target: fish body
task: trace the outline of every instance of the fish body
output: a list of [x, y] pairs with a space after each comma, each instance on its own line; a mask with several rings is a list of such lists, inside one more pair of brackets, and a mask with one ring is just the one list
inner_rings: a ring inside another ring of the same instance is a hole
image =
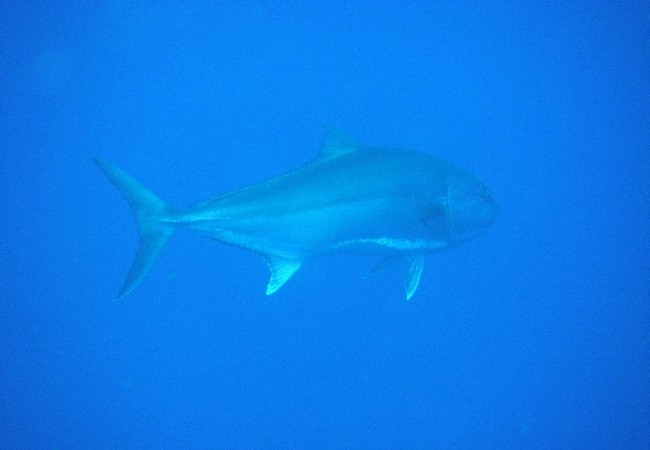
[[272, 271], [266, 294], [273, 294], [309, 259], [331, 253], [358, 253], [382, 255], [389, 260], [402, 260], [407, 268], [406, 295], [408, 299], [415, 293], [422, 273], [424, 254], [452, 247], [482, 234], [494, 221], [499, 209], [486, 186], [471, 175], [446, 161], [423, 153], [385, 148], [363, 148], [343, 133], [330, 131], [317, 158], [303, 167], [273, 179], [208, 200], [196, 203], [183, 210], [172, 209], [123, 171], [107, 162], [96, 160], [97, 164], [130, 203], [136, 217], [140, 235], [140, 247], [119, 298], [132, 291], [148, 271], [169, 237], [178, 229], [189, 229], [210, 237], [261, 254]]

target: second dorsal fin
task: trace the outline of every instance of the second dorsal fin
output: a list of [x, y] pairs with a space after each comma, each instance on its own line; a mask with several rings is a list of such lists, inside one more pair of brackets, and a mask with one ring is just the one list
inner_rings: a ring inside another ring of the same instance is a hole
[[328, 159], [347, 153], [359, 150], [360, 148], [359, 144], [352, 138], [343, 132], [335, 128], [329, 127], [326, 129], [322, 147], [318, 155], [317, 160], [323, 160]]

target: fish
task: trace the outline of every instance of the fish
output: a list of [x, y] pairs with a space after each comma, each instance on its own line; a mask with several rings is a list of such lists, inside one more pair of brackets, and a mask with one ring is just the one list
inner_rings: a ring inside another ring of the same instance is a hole
[[499, 208], [488, 187], [473, 176], [444, 159], [420, 152], [380, 147], [363, 147], [348, 135], [336, 129], [326, 131], [322, 147], [316, 158], [302, 167], [275, 178], [179, 209], [173, 208], [117, 166], [98, 158], [94, 162], [128, 202], [135, 217], [139, 238], [139, 246], [131, 267], [117, 298], [124, 297], [136, 288], [151, 268], [165, 245], [176, 230], [185, 229], [262, 255], [271, 272], [266, 295], [274, 294], [310, 259], [333, 253], [349, 253], [377, 255], [383, 258], [372, 271], [376, 271], [393, 262], [402, 262], [406, 269], [406, 299], [413, 297], [421, 280], [425, 255], [453, 247], [473, 239], [485, 232], [495, 222]]

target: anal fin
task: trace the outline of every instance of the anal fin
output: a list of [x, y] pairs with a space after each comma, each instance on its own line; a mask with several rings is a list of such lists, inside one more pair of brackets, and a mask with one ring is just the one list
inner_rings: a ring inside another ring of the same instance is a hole
[[270, 278], [265, 295], [270, 295], [274, 293], [284, 285], [302, 265], [302, 261], [274, 255], [266, 255], [264, 257], [271, 272]]

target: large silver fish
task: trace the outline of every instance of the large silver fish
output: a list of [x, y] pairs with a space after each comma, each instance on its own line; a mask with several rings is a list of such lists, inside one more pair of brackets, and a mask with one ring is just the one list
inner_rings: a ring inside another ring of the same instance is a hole
[[334, 252], [377, 254], [385, 257], [384, 261], [402, 260], [407, 267], [406, 297], [411, 298], [416, 290], [422, 274], [424, 254], [445, 249], [469, 240], [484, 232], [495, 220], [498, 208], [487, 187], [468, 173], [441, 159], [415, 152], [383, 148], [364, 148], [340, 131], [329, 131], [318, 157], [306, 166], [273, 179], [209, 200], [196, 203], [183, 210], [173, 209], [116, 166], [101, 160], [94, 161], [128, 201], [136, 218], [140, 240], [138, 252], [118, 297], [123, 297], [136, 287], [151, 267], [168, 239], [180, 228], [194, 230], [214, 239], [256, 252], [266, 260], [271, 272], [266, 294], [273, 294], [310, 258]]

